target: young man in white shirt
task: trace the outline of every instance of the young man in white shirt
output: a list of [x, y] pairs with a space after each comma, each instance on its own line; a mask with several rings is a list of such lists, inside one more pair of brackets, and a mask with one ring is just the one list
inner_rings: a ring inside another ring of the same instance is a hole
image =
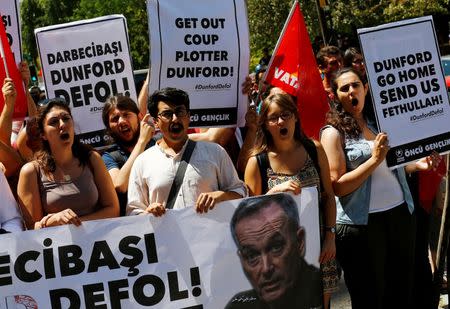
[[[190, 118], [189, 109], [189, 98], [186, 92], [173, 88], [165, 88], [154, 93], [150, 96], [148, 103], [148, 111], [154, 118], [155, 126], [162, 133], [162, 137], [157, 144], [138, 156], [131, 171], [128, 189], [128, 200], [127, 215], [150, 213], [159, 217], [165, 213], [167, 201], [174, 180], [184, 152], [188, 144], [188, 130]], [[189, 207], [194, 207], [196, 212], [204, 213], [213, 208], [217, 203], [228, 200], [246, 197], [247, 191], [244, 183], [239, 178], [231, 160], [225, 150], [219, 145], [207, 142], [196, 142], [186, 169], [183, 180], [174, 198], [173, 208], [178, 209]]]

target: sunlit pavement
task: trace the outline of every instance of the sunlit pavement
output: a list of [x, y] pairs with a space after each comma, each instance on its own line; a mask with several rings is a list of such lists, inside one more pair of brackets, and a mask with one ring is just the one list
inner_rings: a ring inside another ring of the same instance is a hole
[[448, 295], [441, 295], [440, 299], [439, 308], [446, 309], [448, 309]]
[[349, 295], [346, 287], [344, 281], [343, 276], [342, 274], [338, 287], [339, 290], [337, 292], [333, 294], [331, 301], [331, 309], [346, 309], [351, 308], [350, 296]]

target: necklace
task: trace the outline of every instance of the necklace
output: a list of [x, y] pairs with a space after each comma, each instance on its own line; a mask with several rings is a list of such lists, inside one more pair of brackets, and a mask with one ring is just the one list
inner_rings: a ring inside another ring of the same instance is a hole
[[66, 173], [60, 166], [59, 168], [60, 170], [64, 181], [68, 182], [71, 181], [71, 178], [70, 174], [66, 174]]

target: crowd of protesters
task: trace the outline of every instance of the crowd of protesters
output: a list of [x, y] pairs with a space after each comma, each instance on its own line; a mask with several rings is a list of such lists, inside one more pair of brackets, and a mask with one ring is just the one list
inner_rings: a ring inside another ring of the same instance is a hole
[[[102, 117], [106, 132], [115, 144], [101, 153], [77, 141], [74, 121], [69, 107], [62, 99], [52, 98], [36, 105], [27, 89], [28, 117], [17, 137], [13, 133], [13, 112], [16, 99], [16, 85], [8, 78], [3, 81], [2, 93], [5, 104], [0, 116], [0, 191], [3, 202], [0, 207], [0, 231], [4, 233], [67, 224], [81, 225], [83, 221], [130, 215], [150, 214], [157, 217], [165, 215], [167, 209], [191, 207], [199, 214], [209, 211], [222, 201], [278, 192], [300, 193], [302, 187], [314, 185], [319, 188], [320, 197], [321, 245], [320, 261], [322, 273], [324, 308], [328, 308], [339, 279], [339, 268], [343, 269], [353, 308], [413, 308], [417, 304], [413, 295], [416, 229], [414, 189], [408, 186], [408, 178], [420, 171], [434, 170], [442, 161], [437, 153], [408, 166], [389, 170], [385, 160], [389, 145], [389, 136], [377, 129], [370, 98], [363, 58], [358, 49], [349, 47], [344, 53], [334, 45], [320, 48], [316, 58], [330, 105], [326, 126], [322, 129], [320, 141], [311, 140], [303, 133], [294, 97], [277, 88], [266, 89], [261, 78], [270, 58], [267, 48], [256, 70], [243, 86], [243, 92], [249, 95], [249, 104], [244, 142], [238, 150], [235, 145], [235, 128], [215, 128], [199, 131], [189, 129], [190, 101], [186, 92], [169, 87], [148, 94], [148, 75], [137, 101], [117, 94], [105, 102]], [[30, 86], [30, 75], [26, 63], [19, 66], [26, 89]]]

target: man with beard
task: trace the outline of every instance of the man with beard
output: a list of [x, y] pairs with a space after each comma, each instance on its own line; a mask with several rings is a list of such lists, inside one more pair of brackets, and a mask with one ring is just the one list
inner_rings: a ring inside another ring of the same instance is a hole
[[[188, 130], [190, 119], [188, 94], [181, 90], [173, 88], [165, 88], [154, 92], [149, 98], [148, 105], [148, 112], [154, 117], [156, 127], [162, 132], [162, 137], [155, 146], [147, 150], [136, 159], [131, 171], [128, 192], [128, 200], [127, 215], [150, 213], [156, 216], [160, 216], [164, 214], [167, 208], [179, 209], [194, 206], [197, 213], [204, 213], [211, 209], [218, 203], [222, 201], [244, 197], [248, 194], [243, 182], [239, 180], [237, 173], [230, 158], [222, 147], [214, 143], [200, 141], [194, 142], [188, 138]], [[185, 153], [190, 153], [190, 159]]]
[[109, 98], [104, 106], [102, 114], [102, 119], [108, 134], [115, 140], [115, 145], [102, 155], [103, 160], [112, 179], [119, 198], [120, 206], [120, 215], [124, 216], [127, 203], [127, 194], [129, 177], [132, 165], [139, 154], [149, 147], [154, 144], [153, 138], [155, 131], [150, 115], [142, 116], [136, 103], [127, 96], [118, 95]]
[[322, 308], [322, 287], [320, 270], [308, 264], [304, 259], [305, 251], [305, 229], [300, 225], [297, 205], [291, 196], [284, 194], [266, 195], [245, 200], [241, 202], [234, 213], [230, 224], [232, 236], [238, 248], [238, 253], [243, 270], [253, 289], [236, 294], [227, 304], [226, 309], [282, 309], [286, 308], [303, 309]]

